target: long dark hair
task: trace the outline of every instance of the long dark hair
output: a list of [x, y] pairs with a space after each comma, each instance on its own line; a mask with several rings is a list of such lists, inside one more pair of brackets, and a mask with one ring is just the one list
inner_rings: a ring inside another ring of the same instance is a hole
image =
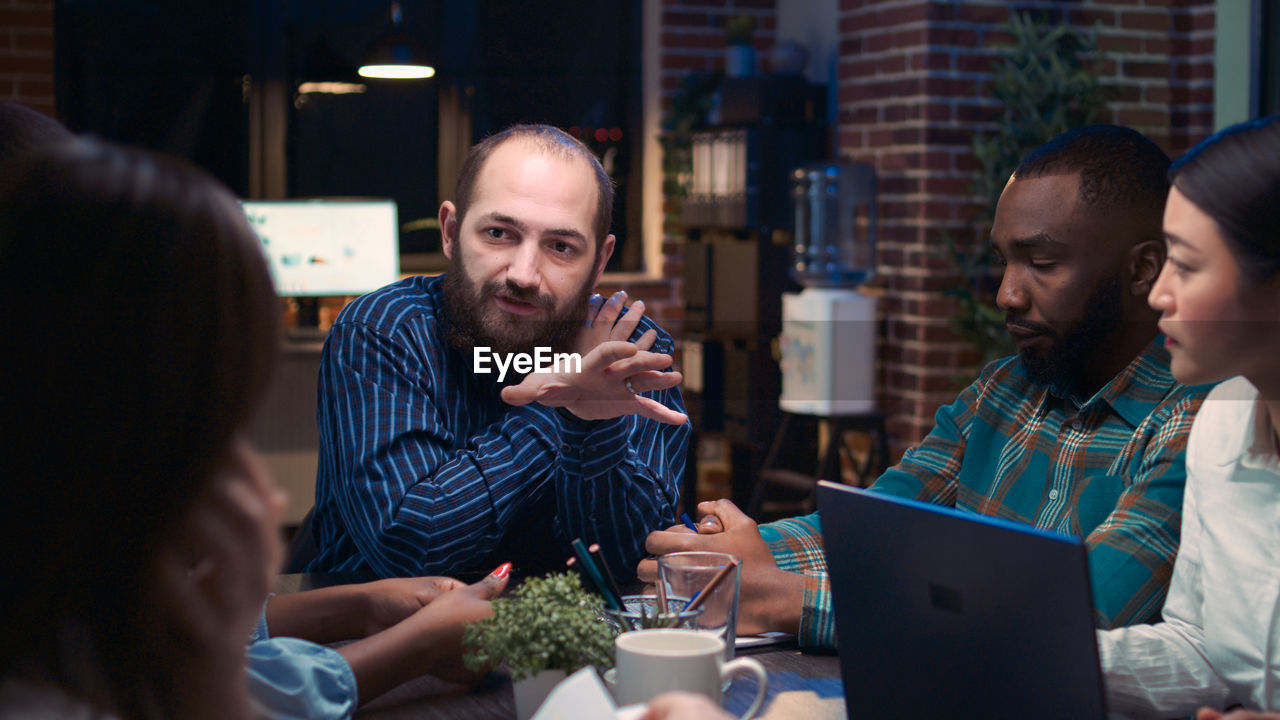
[[91, 140], [76, 140], [21, 159], [0, 179], [0, 307], [5, 309], [4, 349], [0, 351], [0, 433], [6, 447], [0, 472], [0, 525], [8, 537], [0, 545], [0, 565], [14, 586], [2, 594], [6, 632], [0, 642], [0, 674], [53, 683], [125, 718], [165, 715], [164, 657], [174, 638], [161, 635], [149, 604], [149, 562], [176, 531], [229, 453], [236, 432], [247, 424], [276, 360], [278, 322], [275, 296], [259, 245], [232, 195], [204, 172], [184, 163]]
[[1216, 222], [1245, 279], [1256, 284], [1280, 274], [1280, 116], [1271, 116], [1228, 127], [1205, 139], [1173, 163], [1169, 172], [1170, 181], [1187, 198]]

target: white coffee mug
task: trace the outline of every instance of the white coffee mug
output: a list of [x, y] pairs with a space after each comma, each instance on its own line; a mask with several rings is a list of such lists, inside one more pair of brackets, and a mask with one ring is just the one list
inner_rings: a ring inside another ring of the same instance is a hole
[[722, 688], [731, 676], [740, 671], [750, 672], [757, 678], [758, 688], [754, 701], [743, 716], [743, 720], [753, 717], [765, 699], [767, 687], [767, 673], [759, 662], [751, 658], [740, 658], [727, 662], [723, 661], [723, 641], [714, 634], [688, 629], [648, 629], [622, 633], [615, 639], [617, 699], [619, 705], [643, 703], [664, 692], [674, 690], [701, 693], [719, 704], [722, 694]]

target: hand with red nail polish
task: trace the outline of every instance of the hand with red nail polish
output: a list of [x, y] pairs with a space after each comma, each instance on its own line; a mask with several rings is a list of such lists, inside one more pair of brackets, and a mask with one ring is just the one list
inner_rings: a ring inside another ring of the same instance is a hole
[[423, 674], [430, 674], [455, 682], [466, 683], [478, 680], [482, 674], [466, 671], [459, 660], [462, 652], [462, 635], [465, 624], [492, 615], [491, 600], [505, 590], [512, 567], [509, 562], [499, 566], [483, 579], [471, 585], [462, 584], [439, 595], [401, 622], [383, 631], [337, 649], [351, 666], [356, 677], [362, 704], [408, 680]]

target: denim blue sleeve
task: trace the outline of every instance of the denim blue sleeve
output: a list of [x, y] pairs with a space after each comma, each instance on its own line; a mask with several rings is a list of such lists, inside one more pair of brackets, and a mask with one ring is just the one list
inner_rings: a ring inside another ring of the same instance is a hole
[[274, 720], [351, 718], [356, 708], [358, 700], [356, 679], [351, 668], [341, 654], [331, 648], [295, 638], [281, 637], [253, 641], [248, 648], [248, 674], [250, 695], [260, 715]]

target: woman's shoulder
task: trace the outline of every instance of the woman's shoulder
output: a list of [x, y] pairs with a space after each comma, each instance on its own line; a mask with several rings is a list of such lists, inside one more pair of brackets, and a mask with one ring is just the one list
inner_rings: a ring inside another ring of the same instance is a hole
[[1197, 413], [1190, 440], [1188, 463], [1208, 463], [1215, 466], [1231, 463], [1240, 456], [1249, 439], [1257, 392], [1256, 388], [1243, 377], [1234, 377], [1219, 384], [1212, 389]]

